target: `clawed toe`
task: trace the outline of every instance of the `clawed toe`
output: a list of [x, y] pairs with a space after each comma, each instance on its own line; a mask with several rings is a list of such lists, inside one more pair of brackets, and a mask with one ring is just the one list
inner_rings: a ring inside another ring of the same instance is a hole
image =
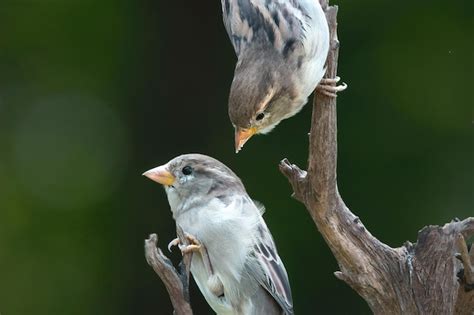
[[201, 245], [197, 245], [191, 244], [193, 245], [180, 245], [179, 247], [181, 251], [182, 255], [186, 255], [187, 254], [196, 252], [200, 252], [201, 248]]
[[199, 245], [200, 245], [200, 241], [194, 236], [188, 233], [185, 233], [185, 236], [187, 240], [188, 240], [190, 244]]
[[178, 246], [181, 251], [182, 255], [189, 254], [187, 253], [199, 252], [202, 248], [202, 246], [199, 240], [194, 236], [190, 234], [186, 233], [185, 236], [189, 243], [189, 245], [187, 245], [181, 244], [181, 241], [177, 238], [171, 241], [168, 245], [168, 250], [171, 251], [171, 247], [176, 246]]
[[336, 76], [338, 77], [332, 78], [326, 78], [322, 79], [316, 89], [320, 93], [329, 97], [337, 97], [337, 93], [343, 91], [347, 88], [347, 84], [343, 82], [341, 86], [336, 84], [340, 81], [340, 77]]
[[180, 243], [180, 242], [179, 238], [177, 238], [173, 239], [170, 243], [169, 241], [168, 247], [167, 247], [169, 252], [171, 252], [171, 248], [174, 246], [178, 246]]
[[[172, 250], [170, 248], [177, 245], [181, 252], [184, 260], [185, 255], [191, 254], [188, 258], [192, 259], [193, 255], [192, 254], [196, 253], [200, 255], [206, 270], [210, 278], [214, 275], [213, 267], [211, 263], [207, 249], [200, 241], [197, 237], [183, 231], [178, 224], [178, 234], [182, 238], [184, 238], [183, 242], [187, 243], [183, 245], [179, 238], [173, 239], [168, 245], [168, 250]], [[211, 278], [211, 284], [213, 288], [214, 293], [219, 296], [223, 293], [222, 284], [217, 276], [217, 278]]]
[[320, 82], [319, 84], [322, 85], [335, 85], [339, 82], [341, 78], [338, 76], [334, 77], [336, 78], [323, 78]]

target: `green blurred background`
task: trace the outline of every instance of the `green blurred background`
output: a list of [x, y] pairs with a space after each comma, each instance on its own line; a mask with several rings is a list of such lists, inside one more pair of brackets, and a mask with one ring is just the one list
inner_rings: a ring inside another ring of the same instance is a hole
[[[267, 205], [266, 217], [290, 276], [297, 314], [370, 314], [365, 302], [332, 274], [339, 268], [303, 206], [290, 198], [290, 186], [277, 169], [277, 162], [286, 157], [302, 166], [306, 164], [311, 105], [292, 119], [285, 121], [270, 135], [253, 138], [237, 156], [233, 152], [233, 131], [227, 115], [227, 97], [236, 59], [222, 24], [220, 1], [101, 0], [0, 1], [0, 311], [2, 315], [57, 314], [172, 314], [165, 288], [145, 262], [142, 242], [149, 233], [158, 232], [162, 248], [174, 237], [174, 225], [163, 190], [140, 174], [182, 153], [199, 152], [214, 156], [227, 164], [242, 178], [251, 196]], [[439, 0], [406, 2], [365, 0], [340, 2], [339, 23], [341, 50], [339, 74], [350, 87], [338, 97], [339, 131], [339, 185], [345, 201], [374, 235], [393, 247], [407, 240], [415, 241], [418, 229], [428, 224], [442, 224], [456, 217], [474, 216], [473, 183], [473, 72], [473, 0], [448, 2]], [[196, 314], [212, 314], [194, 285], [192, 299]], [[177, 261], [180, 255], [170, 255]]]

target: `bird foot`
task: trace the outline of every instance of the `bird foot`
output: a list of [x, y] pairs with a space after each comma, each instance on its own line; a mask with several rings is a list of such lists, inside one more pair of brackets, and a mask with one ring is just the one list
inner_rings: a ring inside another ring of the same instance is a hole
[[[212, 277], [214, 274], [214, 270], [209, 256], [206, 247], [194, 236], [185, 232], [184, 236], [189, 243], [188, 245], [183, 245], [179, 239], [180, 238], [173, 239], [168, 245], [168, 250], [171, 250], [171, 246], [178, 246], [181, 251], [183, 258], [186, 254], [195, 253], [199, 253], [202, 258], [205, 267], [209, 276]], [[218, 284], [220, 280], [219, 281], [215, 280], [210, 280], [214, 282], [215, 292], [220, 292], [220, 288]]]
[[336, 76], [335, 78], [323, 78], [320, 82], [318, 86], [317, 85], [316, 90], [322, 94], [327, 96], [333, 98], [337, 97], [337, 92], [339, 92], [343, 91], [347, 88], [347, 84], [343, 82], [341, 86], [336, 84], [340, 81], [340, 77]]
[[202, 248], [201, 244], [198, 245], [192, 244], [188, 245], [180, 245], [179, 247], [183, 256], [184, 255], [191, 253], [200, 252]]
[[172, 247], [177, 246], [181, 243], [180, 242], [179, 238], [176, 238], [174, 239], [170, 242], [169, 243], [167, 247], [168, 251], [171, 252]]
[[178, 246], [183, 256], [186, 254], [190, 253], [199, 252], [202, 250], [202, 246], [200, 242], [197, 238], [192, 235], [186, 233], [185, 238], [186, 236], [186, 238], [190, 244], [188, 245], [182, 245], [180, 240], [177, 238], [173, 239], [168, 245], [168, 249], [171, 253], [171, 247], [176, 246]]

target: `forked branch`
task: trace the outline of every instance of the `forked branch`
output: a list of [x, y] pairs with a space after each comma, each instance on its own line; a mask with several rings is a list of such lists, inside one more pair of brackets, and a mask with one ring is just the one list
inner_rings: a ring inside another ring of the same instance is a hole
[[[436, 226], [426, 227], [419, 232], [417, 244], [408, 243], [398, 248], [391, 248], [377, 239], [365, 228], [360, 219], [347, 208], [338, 192], [336, 167], [337, 155], [337, 132], [336, 99], [316, 92], [313, 110], [309, 149], [308, 172], [302, 170], [285, 159], [280, 163], [280, 170], [288, 179], [294, 191], [294, 197], [305, 204], [318, 229], [336, 258], [341, 270], [335, 273], [336, 277], [346, 282], [364, 299], [375, 314], [474, 314], [474, 290], [469, 291], [464, 283], [471, 281], [471, 269], [463, 272], [463, 278], [459, 278], [460, 271], [473, 266], [466, 263], [467, 259], [466, 248], [459, 249], [461, 243], [459, 235], [463, 237], [462, 242], [474, 234], [474, 218], [449, 223], [442, 227]], [[337, 36], [337, 6], [328, 6], [328, 0], [320, 0], [329, 24], [331, 43], [327, 63], [327, 78], [335, 78], [337, 71], [339, 44]], [[461, 257], [461, 262], [455, 259], [456, 255]]]

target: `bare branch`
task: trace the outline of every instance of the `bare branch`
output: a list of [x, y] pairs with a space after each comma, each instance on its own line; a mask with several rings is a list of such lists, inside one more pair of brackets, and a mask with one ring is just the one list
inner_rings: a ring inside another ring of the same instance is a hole
[[[458, 234], [466, 238], [474, 234], [474, 218], [448, 223], [442, 227], [436, 226], [425, 227], [419, 233], [417, 243], [413, 244], [409, 242], [399, 248], [392, 248], [381, 242], [366, 229], [360, 220], [344, 204], [337, 187], [337, 132], [336, 99], [315, 91], [309, 149], [308, 172], [302, 170], [285, 159], [280, 163], [280, 170], [288, 179], [294, 191], [294, 196], [306, 206], [318, 229], [338, 261], [340, 271], [335, 272], [335, 276], [349, 284], [368, 304], [375, 314], [472, 314], [474, 310], [474, 295], [461, 289], [456, 275], [462, 267], [454, 258], [457, 251]], [[328, 6], [328, 0], [320, 0], [326, 15], [330, 31], [331, 44], [327, 62], [326, 78], [336, 78], [339, 44], [337, 33], [337, 6]]]
[[[145, 256], [148, 263], [155, 271], [165, 285], [171, 300], [176, 315], [192, 315], [193, 313], [190, 305], [188, 288], [189, 284], [189, 273], [190, 257], [188, 258], [185, 256], [181, 265], [180, 272], [177, 271], [169, 258], [164, 255], [161, 249], [157, 248], [158, 238], [156, 234], [151, 234], [148, 239], [145, 240]], [[179, 228], [177, 233], [183, 235], [181, 230], [181, 233]], [[185, 238], [180, 236], [180, 239], [185, 240]]]
[[[321, 93], [316, 93], [315, 96], [310, 138], [308, 170], [311, 183], [317, 198], [323, 203], [327, 202], [332, 203], [318, 209], [322, 211], [333, 208], [337, 199], [336, 174], [337, 150], [337, 129], [336, 100], [335, 96], [331, 98]], [[335, 78], [337, 73], [339, 47], [339, 43], [337, 33], [337, 20], [336, 22], [338, 7], [336, 6], [327, 7], [326, 14], [330, 32], [330, 50], [328, 56], [326, 78]]]
[[308, 195], [307, 192], [307, 187], [306, 183], [307, 179], [307, 172], [302, 170], [296, 165], [290, 163], [285, 157], [280, 163], [279, 168], [282, 173], [288, 178], [292, 186], [294, 192], [292, 196], [296, 199], [306, 204]]

